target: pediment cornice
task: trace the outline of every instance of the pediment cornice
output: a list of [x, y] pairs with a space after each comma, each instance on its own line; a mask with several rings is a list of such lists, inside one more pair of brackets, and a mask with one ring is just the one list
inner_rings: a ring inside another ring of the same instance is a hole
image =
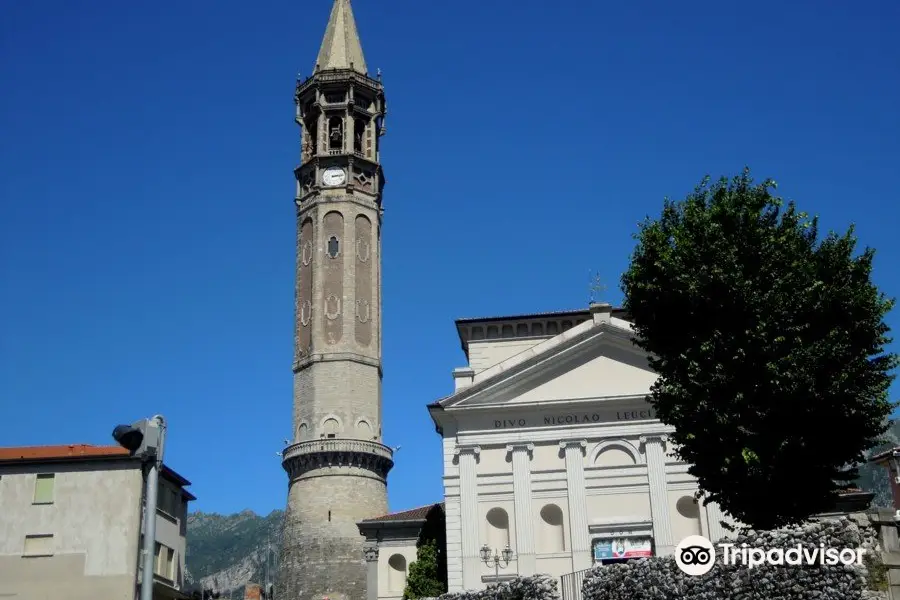
[[[473, 384], [438, 402], [440, 409], [448, 411], [475, 409], [479, 407], [499, 408], [507, 404], [509, 399], [535, 383], [540, 378], [562, 374], [589, 356], [598, 356], [611, 353], [641, 368], [649, 370], [646, 364], [646, 354], [633, 344], [631, 332], [610, 324], [602, 323], [593, 326], [549, 347], [543, 351], [539, 346], [498, 364], [476, 375]], [[564, 400], [558, 404], [584, 404], [607, 400], [603, 398], [592, 397]], [[523, 405], [519, 404], [520, 411]]]

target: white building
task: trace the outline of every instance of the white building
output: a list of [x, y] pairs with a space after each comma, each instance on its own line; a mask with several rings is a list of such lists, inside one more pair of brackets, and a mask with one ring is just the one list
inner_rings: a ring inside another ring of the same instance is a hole
[[428, 407], [443, 441], [449, 591], [481, 588], [495, 577], [495, 569], [479, 557], [482, 546], [500, 551], [508, 545], [515, 556], [500, 577], [541, 573], [560, 576], [590, 568], [593, 564], [649, 555], [670, 555], [679, 541], [690, 534], [723, 537], [722, 514], [715, 504], [701, 506], [692, 498], [698, 487], [684, 464], [675, 459], [666, 437], [670, 430], [656, 419], [646, 399], [657, 376], [649, 367], [646, 355], [632, 343], [632, 327], [620, 311], [596, 303], [591, 310], [456, 321], [468, 366], [454, 370], [455, 392]]
[[[143, 507], [143, 483], [140, 463], [119, 446], [100, 447], [80, 445], [15, 448], [0, 448], [0, 597], [28, 599], [105, 600], [133, 600], [141, 578], [140, 557]], [[167, 467], [160, 472], [159, 506], [157, 513], [154, 600], [188, 598], [183, 592], [186, 522], [188, 502], [196, 498], [183, 488], [191, 483]]]
[[357, 524], [360, 532], [365, 538], [364, 553], [368, 568], [367, 577], [367, 600], [401, 600], [405, 590], [409, 566], [417, 560], [418, 544], [422, 535], [434, 535], [440, 545], [444, 541], [438, 530], [442, 531], [446, 528], [443, 504], [435, 504], [361, 521]]

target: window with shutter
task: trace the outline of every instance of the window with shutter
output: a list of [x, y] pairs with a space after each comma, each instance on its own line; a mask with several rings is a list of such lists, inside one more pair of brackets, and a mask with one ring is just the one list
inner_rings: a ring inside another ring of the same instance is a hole
[[23, 556], [28, 556], [32, 557], [41, 556], [51, 556], [53, 553], [53, 534], [40, 534], [38, 535], [26, 535], [24, 542]]
[[36, 477], [33, 504], [51, 504], [54, 500], [54, 489], [55, 475], [51, 473], [52, 474], [38, 474]]

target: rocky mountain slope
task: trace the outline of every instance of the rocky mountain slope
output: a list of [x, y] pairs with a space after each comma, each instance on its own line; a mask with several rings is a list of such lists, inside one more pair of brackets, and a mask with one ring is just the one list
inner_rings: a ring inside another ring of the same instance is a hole
[[[248, 510], [232, 515], [222, 515], [197, 512], [189, 515], [188, 524], [187, 570], [191, 581], [200, 581], [204, 587], [228, 593], [233, 591], [236, 597], [242, 593], [244, 585], [249, 582], [265, 584], [267, 569], [270, 582], [274, 583], [281, 542], [283, 511], [277, 510], [266, 516], [260, 516]], [[892, 503], [888, 471], [884, 468], [866, 464], [860, 468], [859, 488], [875, 493], [873, 506], [890, 506]], [[900, 423], [894, 423], [886, 435], [887, 443], [874, 449], [870, 455], [892, 446], [900, 445]]]
[[277, 510], [266, 516], [259, 516], [249, 510], [230, 515], [222, 515], [199, 512], [191, 513], [188, 517], [187, 529], [188, 541], [186, 556], [188, 578], [190, 582], [198, 582], [205, 588], [228, 593], [233, 592], [242, 599], [243, 586], [249, 582], [265, 584], [267, 580], [274, 583], [281, 542], [283, 511]]

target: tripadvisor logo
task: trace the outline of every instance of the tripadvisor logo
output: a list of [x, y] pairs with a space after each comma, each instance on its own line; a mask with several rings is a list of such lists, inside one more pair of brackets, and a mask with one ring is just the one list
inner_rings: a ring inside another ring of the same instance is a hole
[[716, 552], [712, 543], [706, 537], [693, 535], [683, 539], [678, 545], [675, 550], [675, 560], [677, 565], [682, 571], [688, 575], [696, 576], [703, 575], [709, 572], [715, 563]]
[[[824, 543], [816, 547], [810, 547], [799, 544], [786, 548], [775, 548], [767, 549], [752, 547], [747, 544], [718, 543], [723, 565], [745, 566], [749, 569], [764, 565], [787, 565], [791, 566], [808, 565], [861, 565], [865, 549], [841, 549], [826, 547]], [[711, 570], [716, 561], [717, 552], [716, 547], [706, 537], [694, 535], [683, 539], [675, 549], [675, 562], [682, 572], [694, 576], [704, 575]]]

